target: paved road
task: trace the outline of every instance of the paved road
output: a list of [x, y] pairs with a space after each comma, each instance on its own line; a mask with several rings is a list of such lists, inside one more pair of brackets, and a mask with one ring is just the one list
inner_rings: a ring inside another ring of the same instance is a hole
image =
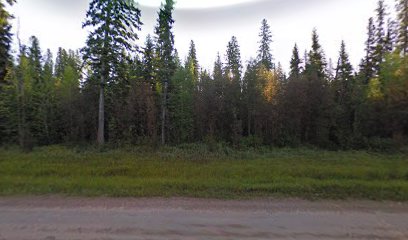
[[311, 202], [293, 199], [289, 200], [269, 199], [245, 201], [226, 201], [176, 198], [172, 199], [121, 199], [99, 198], [93, 199], [50, 197], [37, 197], [33, 198], [0, 198], [0, 240], [11, 239], [25, 240], [38, 239], [50, 240], [57, 239], [113, 239], [117, 240], [126, 239], [132, 240], [139, 239], [164, 240], [179, 239], [197, 240], [230, 239], [329, 239], [399, 239], [408, 239], [408, 203], [353, 201], [344, 202], [336, 201]]

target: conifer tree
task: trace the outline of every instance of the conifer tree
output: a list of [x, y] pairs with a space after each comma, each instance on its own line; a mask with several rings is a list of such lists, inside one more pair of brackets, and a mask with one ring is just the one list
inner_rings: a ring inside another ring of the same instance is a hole
[[99, 85], [99, 114], [97, 140], [98, 144], [103, 145], [105, 141], [105, 87], [110, 82], [112, 74], [120, 56], [122, 55], [124, 49], [131, 51], [135, 50], [134, 41], [138, 39], [136, 32], [142, 24], [140, 20], [140, 11], [132, 0], [91, 0], [86, 16], [86, 20], [83, 24], [83, 28], [90, 28], [91, 30], [86, 43], [86, 47], [83, 49], [84, 59], [90, 62], [94, 71], [100, 80]]
[[195, 84], [198, 84], [199, 78], [199, 66], [196, 49], [195, 44], [193, 40], [191, 40], [187, 60], [187, 66], [191, 75], [192, 79]]
[[166, 0], [165, 4], [161, 8], [158, 14], [157, 25], [155, 29], [156, 50], [157, 60], [156, 64], [157, 74], [157, 79], [161, 85], [162, 90], [161, 92], [162, 96], [161, 111], [161, 143], [164, 144], [166, 143], [167, 113], [169, 82], [173, 76], [176, 70], [173, 27], [174, 21], [173, 17], [174, 5], [175, 4], [174, 0]]
[[301, 64], [302, 62], [299, 56], [299, 53], [298, 48], [296, 43], [293, 50], [292, 57], [290, 63], [290, 73], [289, 73], [290, 78], [297, 78], [300, 76], [301, 70]]
[[397, 0], [397, 14], [399, 23], [398, 32], [398, 48], [402, 55], [406, 56], [408, 53], [408, 0]]
[[308, 61], [306, 64], [306, 70], [314, 72], [316, 72], [317, 76], [322, 79], [326, 77], [326, 68], [327, 64], [325, 58], [324, 53], [321, 46], [319, 42], [319, 38], [316, 29], [314, 29], [312, 35], [312, 48], [308, 55]]
[[226, 93], [227, 108], [229, 109], [230, 113], [230, 128], [231, 132], [232, 140], [234, 144], [238, 144], [239, 137], [242, 135], [242, 126], [240, 113], [241, 105], [241, 84], [242, 67], [240, 50], [237, 39], [234, 35], [228, 44], [227, 48], [226, 61], [224, 72], [228, 81]]
[[375, 33], [375, 27], [373, 18], [369, 18], [369, 20], [367, 30], [367, 39], [365, 45], [365, 57], [360, 67], [361, 67], [360, 73], [362, 73], [364, 79], [363, 82], [364, 84], [368, 84], [371, 79], [375, 76], [375, 65], [374, 67], [375, 62], [374, 55], [376, 50]]
[[385, 58], [386, 48], [386, 38], [385, 23], [386, 11], [385, 7], [384, 0], [379, 0], [377, 9], [376, 10], [377, 14], [376, 18], [375, 39], [375, 43], [376, 45], [373, 58], [374, 62], [375, 75], [378, 76], [381, 70], [381, 65]]
[[143, 50], [143, 56], [142, 60], [143, 70], [142, 69], [144, 79], [147, 83], [151, 84], [152, 90], [155, 85], [155, 81], [154, 60], [154, 45], [153, 40], [149, 34], [146, 39], [145, 44], [145, 46]]
[[[9, 52], [11, 47], [12, 41], [12, 37], [10, 20], [14, 17], [5, 9], [5, 4], [3, 0], [1, 0], [0, 3], [0, 88], [2, 83], [2, 82], [6, 74], [6, 70], [8, 63], [10, 59], [10, 54]], [[14, 0], [6, 0], [7, 4], [12, 5], [17, 1]]]
[[334, 80], [332, 84], [333, 95], [335, 104], [335, 112], [334, 110], [335, 118], [335, 133], [333, 133], [332, 141], [339, 145], [343, 147], [349, 147], [350, 143], [349, 139], [350, 139], [352, 135], [355, 115], [355, 108], [353, 104], [353, 68], [349, 60], [349, 57], [346, 51], [346, 45], [342, 40], [339, 56], [338, 62], [336, 70], [336, 75]]
[[270, 27], [266, 19], [263, 19], [262, 22], [261, 30], [259, 34], [259, 36], [261, 39], [259, 43], [260, 43], [260, 45], [258, 51], [258, 61], [262, 64], [269, 70], [273, 69], [274, 68], [272, 52], [271, 51], [271, 43], [273, 42], [272, 38], [272, 34], [270, 28]]
[[398, 35], [396, 24], [396, 22], [390, 19], [388, 19], [387, 24], [387, 31], [385, 39], [385, 52], [390, 53], [391, 53], [395, 50], [397, 41]]
[[54, 75], [58, 78], [61, 78], [64, 72], [64, 68], [67, 64], [67, 58], [68, 54], [66, 50], [62, 48], [59, 48], [57, 54], [56, 58]]

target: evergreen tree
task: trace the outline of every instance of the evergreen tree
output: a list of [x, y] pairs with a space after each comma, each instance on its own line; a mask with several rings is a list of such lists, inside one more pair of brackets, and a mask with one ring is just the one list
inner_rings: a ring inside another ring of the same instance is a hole
[[[10, 55], [9, 52], [11, 47], [12, 41], [12, 37], [10, 20], [14, 17], [4, 8], [6, 7], [4, 1], [0, 1], [0, 88], [6, 74], [6, 70], [10, 59]], [[15, 0], [8, 0], [6, 2], [10, 5], [14, 5], [12, 4], [16, 2]]]
[[196, 50], [195, 44], [193, 40], [190, 42], [190, 46], [187, 59], [186, 67], [188, 67], [188, 69], [191, 75], [192, 79], [195, 84], [198, 84], [199, 78], [199, 65]]
[[64, 68], [67, 64], [67, 60], [68, 54], [66, 50], [62, 48], [59, 48], [57, 53], [55, 67], [54, 75], [58, 78], [61, 78], [64, 72]]
[[[260, 100], [260, 96], [262, 96], [261, 89], [259, 85], [259, 78], [257, 77], [258, 65], [258, 61], [250, 60], [247, 65], [243, 80], [243, 98], [245, 106], [246, 116], [246, 132], [247, 136], [252, 136], [255, 132], [254, 128], [256, 119], [255, 118], [256, 114], [256, 110], [259, 110]], [[266, 68], [263, 64], [261, 67]]]
[[153, 40], [149, 34], [146, 39], [145, 46], [143, 50], [143, 57], [142, 61], [143, 69], [143, 73], [144, 81], [152, 85], [152, 90], [155, 85], [155, 81], [154, 60], [154, 45]]
[[312, 50], [309, 52], [308, 57], [308, 61], [306, 64], [306, 70], [310, 72], [315, 72], [319, 78], [325, 78], [326, 76], [326, 67], [327, 65], [322, 48], [319, 42], [319, 38], [316, 29], [314, 29], [312, 35]]
[[157, 74], [157, 78], [160, 84], [162, 89], [161, 93], [162, 95], [161, 112], [161, 143], [164, 144], [166, 143], [166, 135], [168, 95], [169, 86], [168, 85], [175, 72], [176, 68], [175, 55], [174, 43], [173, 26], [174, 22], [173, 18], [174, 4], [175, 4], [174, 0], [166, 0], [165, 4], [161, 8], [158, 14], [157, 25], [155, 29], [156, 39], [156, 50], [157, 60], [156, 64]]
[[227, 139], [227, 133], [225, 124], [226, 124], [225, 118], [226, 114], [226, 96], [227, 86], [228, 82], [226, 77], [225, 77], [223, 69], [224, 69], [220, 54], [221, 53], [217, 53], [217, 57], [214, 63], [213, 74], [212, 79], [213, 77], [215, 88], [215, 101], [216, 105], [215, 112], [215, 126], [217, 130], [215, 133], [217, 134], [216, 136], [223, 139]]
[[297, 78], [300, 76], [301, 70], [301, 64], [302, 62], [299, 56], [299, 53], [298, 48], [296, 43], [293, 50], [293, 52], [292, 57], [290, 63], [290, 78]]
[[305, 101], [304, 118], [302, 121], [303, 126], [302, 135], [303, 140], [310, 143], [322, 146], [328, 146], [329, 142], [329, 135], [331, 111], [330, 92], [328, 86], [328, 82], [326, 70], [327, 65], [321, 45], [320, 45], [318, 36], [316, 30], [314, 30], [312, 36], [312, 48], [309, 54], [304, 76], [307, 81]]
[[224, 72], [228, 81], [226, 94], [227, 108], [230, 112], [230, 127], [232, 139], [231, 139], [235, 145], [239, 143], [239, 138], [242, 134], [242, 125], [240, 113], [241, 107], [241, 81], [242, 69], [241, 56], [237, 38], [233, 36], [227, 47], [226, 62]]
[[259, 36], [261, 39], [259, 43], [260, 43], [260, 45], [258, 51], [258, 61], [262, 64], [269, 70], [274, 69], [273, 58], [271, 51], [271, 46], [270, 46], [273, 41], [272, 38], [272, 34], [270, 28], [266, 19], [263, 19], [261, 29]]
[[395, 49], [398, 36], [397, 28], [396, 26], [396, 22], [390, 19], [388, 19], [387, 24], [387, 31], [385, 39], [385, 52], [390, 53], [392, 53]]
[[375, 27], [373, 18], [370, 18], [369, 21], [367, 29], [367, 36], [365, 51], [366, 52], [365, 57], [360, 67], [361, 67], [360, 72], [363, 76], [364, 80], [363, 82], [364, 84], [368, 84], [371, 79], [375, 76], [375, 71], [374, 66], [375, 62], [374, 55], [376, 50], [375, 39]]
[[354, 122], [354, 117], [355, 113], [353, 108], [354, 108], [352, 101], [353, 99], [353, 68], [349, 60], [349, 57], [346, 51], [346, 45], [342, 40], [339, 56], [335, 77], [332, 86], [334, 101], [336, 105], [335, 117], [336, 121], [334, 133], [331, 140], [337, 144], [343, 147], [349, 147], [350, 141], [352, 134]]
[[374, 62], [375, 75], [378, 76], [381, 70], [381, 65], [384, 60], [386, 51], [386, 41], [385, 22], [386, 12], [385, 7], [384, 0], [379, 0], [377, 10], [376, 8], [377, 15], [376, 19], [375, 38], [375, 43], [376, 45], [373, 58]]
[[131, 51], [135, 49], [133, 42], [139, 38], [135, 31], [140, 29], [141, 24], [140, 17], [140, 11], [133, 1], [121, 0], [92, 0], [89, 6], [83, 28], [92, 28], [88, 37], [85, 48], [83, 49], [84, 59], [90, 62], [95, 73], [100, 78], [99, 95], [100, 96], [99, 105], [98, 135], [97, 138], [98, 144], [103, 145], [105, 141], [105, 86], [110, 80], [112, 74], [117, 66], [119, 57], [122, 55], [124, 49]]
[[408, 0], [397, 0], [397, 14], [399, 22], [398, 33], [398, 48], [402, 55], [406, 56], [408, 53]]

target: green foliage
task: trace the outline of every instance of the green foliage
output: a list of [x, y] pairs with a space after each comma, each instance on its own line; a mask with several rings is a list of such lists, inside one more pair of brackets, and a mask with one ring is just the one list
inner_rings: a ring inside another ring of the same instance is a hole
[[172, 197], [176, 196], [191, 197], [232, 198], [270, 197], [296, 197], [312, 199], [345, 199], [408, 200], [407, 173], [408, 165], [406, 154], [384, 154], [361, 152], [332, 152], [308, 149], [267, 149], [235, 151], [222, 146], [210, 152], [205, 145], [188, 145], [177, 147], [165, 147], [155, 150], [144, 147], [100, 151], [89, 149], [69, 149], [59, 146], [40, 148], [29, 154], [24, 154], [17, 150], [0, 150], [0, 195], [33, 195], [56, 194], [75, 196], [151, 197]]
[[[12, 37], [10, 20], [14, 17], [5, 9], [5, 6], [4, 1], [0, 1], [0, 89], [5, 77], [7, 73], [6, 71], [9, 64], [10, 58], [10, 50], [12, 42]], [[15, 2], [15, 0], [8, 0], [6, 1], [9, 5], [13, 5]]]
[[[354, 71], [346, 51], [346, 44], [342, 41], [337, 65], [327, 61], [316, 29], [312, 34], [312, 44], [302, 60], [299, 54], [298, 45], [294, 47], [288, 77], [279, 62], [275, 65], [271, 49], [272, 39], [271, 28], [266, 20], [262, 20], [259, 47], [255, 60], [247, 61], [247, 68], [243, 67], [240, 48], [236, 36], [228, 42], [224, 63], [219, 53], [212, 72], [200, 67], [195, 44], [192, 40], [185, 61], [181, 60], [174, 46], [174, 0], [166, 0], [159, 10], [153, 37], [147, 36], [144, 48], [140, 52], [137, 43], [141, 12], [132, 0], [92, 0], [83, 26], [91, 31], [81, 53], [60, 48], [54, 61], [50, 51], [42, 52], [38, 38], [31, 36], [29, 46], [21, 45], [14, 62], [6, 54], [11, 36], [9, 26], [10, 14], [5, 11], [4, 1], [0, 1], [0, 115], [0, 145], [19, 144], [23, 149], [29, 150], [36, 146], [64, 143], [75, 146], [93, 142], [96, 138], [101, 145], [106, 140], [113, 146], [131, 146], [137, 144], [157, 146], [161, 133], [161, 143], [170, 145], [205, 141], [213, 151], [230, 152], [234, 149], [267, 146], [314, 146], [332, 149], [402, 149], [408, 142], [408, 84], [408, 64], [405, 50], [407, 9], [406, 0], [398, 0], [397, 19], [387, 18], [386, 7], [383, 0], [379, 1], [375, 19], [370, 17], [364, 58], [358, 72]], [[3, 71], [2, 63], [7, 63], [7, 71]]]
[[399, 22], [398, 27], [398, 39], [397, 43], [399, 52], [403, 54], [405, 57], [408, 53], [408, 0], [397, 0], [397, 17]]
[[270, 46], [273, 41], [272, 39], [272, 35], [269, 24], [268, 23], [266, 19], [263, 19], [262, 22], [261, 30], [259, 34], [259, 36], [261, 39], [259, 43], [260, 43], [260, 45], [258, 51], [258, 61], [263, 65], [269, 70], [272, 70], [274, 67], [273, 61], [273, 57], [271, 51], [271, 46]]

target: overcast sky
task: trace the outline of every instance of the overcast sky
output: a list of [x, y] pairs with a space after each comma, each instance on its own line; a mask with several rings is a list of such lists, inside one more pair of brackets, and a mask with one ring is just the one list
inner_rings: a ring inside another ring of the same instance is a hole
[[[295, 41], [299, 46], [301, 53], [310, 48], [312, 29], [316, 28], [327, 57], [336, 61], [341, 40], [345, 40], [353, 63], [356, 67], [364, 53], [364, 44], [366, 36], [366, 28], [369, 16], [373, 16], [378, 0], [204, 0], [178, 0], [174, 17], [176, 22], [175, 27], [175, 38], [176, 46], [183, 60], [187, 52], [190, 40], [195, 40], [200, 64], [207, 69], [211, 69], [218, 51], [224, 57], [227, 43], [233, 35], [237, 36], [241, 49], [243, 63], [256, 55], [258, 44], [261, 19], [266, 18], [271, 26], [274, 42], [272, 46], [274, 56], [287, 70]], [[89, 2], [88, 0], [19, 0], [12, 10], [15, 16], [13, 32], [17, 31], [17, 21], [20, 25], [20, 37], [23, 42], [27, 43], [30, 36], [34, 35], [38, 37], [43, 51], [49, 48], [55, 53], [58, 48], [77, 49], [83, 47], [87, 34], [81, 27]], [[140, 33], [140, 45], [144, 42], [146, 35], [152, 33], [156, 20], [161, 0], [140, 0], [139, 4], [142, 11], [142, 20], [144, 24]], [[394, 0], [386, 0], [390, 12], [394, 10]]]

